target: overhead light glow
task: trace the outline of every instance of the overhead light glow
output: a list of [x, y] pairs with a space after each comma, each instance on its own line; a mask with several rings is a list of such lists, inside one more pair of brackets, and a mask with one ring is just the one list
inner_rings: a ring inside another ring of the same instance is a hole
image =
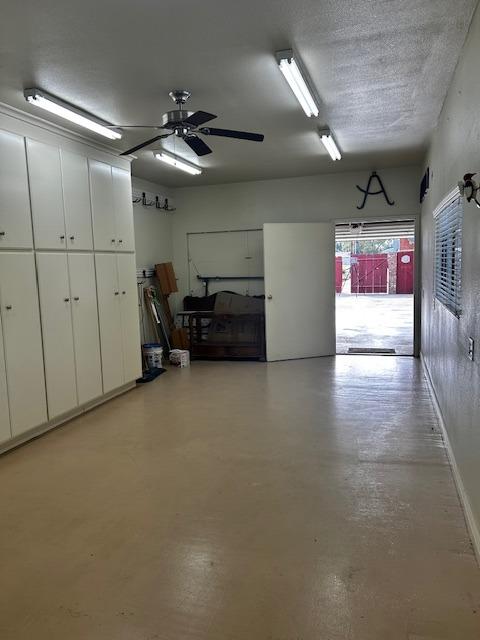
[[155, 158], [167, 164], [192, 175], [198, 175], [202, 173], [202, 170], [198, 167], [183, 160], [177, 157], [166, 153], [162, 151], [163, 152], [154, 152]]
[[278, 51], [276, 55], [279, 67], [292, 90], [303, 109], [305, 113], [308, 117], [317, 117], [319, 114], [319, 109], [315, 99], [309, 87], [310, 81], [306, 73], [302, 68], [300, 61], [297, 61], [292, 50]]
[[118, 130], [108, 127], [108, 123], [103, 123], [98, 119], [64, 102], [57, 98], [37, 89], [28, 89], [23, 92], [27, 102], [48, 111], [69, 121], [92, 131], [112, 140], [121, 139], [122, 135]]
[[322, 142], [331, 157], [333, 161], [341, 160], [342, 156], [335, 141], [332, 133], [330, 129], [326, 128], [327, 129], [320, 129], [318, 132]]

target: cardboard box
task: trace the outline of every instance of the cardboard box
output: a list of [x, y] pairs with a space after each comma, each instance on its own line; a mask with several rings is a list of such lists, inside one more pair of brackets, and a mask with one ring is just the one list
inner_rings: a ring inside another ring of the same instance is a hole
[[160, 287], [162, 294], [167, 295], [178, 291], [177, 283], [173, 266], [171, 262], [161, 263], [155, 265], [155, 269], [156, 275], [159, 281]]

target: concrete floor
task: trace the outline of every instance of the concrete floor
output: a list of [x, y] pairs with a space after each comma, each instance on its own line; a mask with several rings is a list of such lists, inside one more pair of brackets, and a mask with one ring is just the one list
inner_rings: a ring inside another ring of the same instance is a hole
[[414, 316], [413, 295], [364, 294], [358, 295], [341, 293], [336, 295], [336, 313], [337, 353], [348, 353], [349, 347], [363, 348], [367, 347], [395, 349], [397, 355], [413, 355], [413, 326]]
[[480, 576], [419, 362], [409, 358], [341, 357], [276, 363], [194, 363], [190, 369], [175, 370], [0, 458], [0, 639], [5, 640], [476, 640], [480, 637]]

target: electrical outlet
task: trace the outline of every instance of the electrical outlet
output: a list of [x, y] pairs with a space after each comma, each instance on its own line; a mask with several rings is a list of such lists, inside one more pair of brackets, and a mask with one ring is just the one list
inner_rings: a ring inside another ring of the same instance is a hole
[[472, 361], [474, 361], [475, 349], [475, 343], [474, 338], [470, 337], [468, 339], [468, 358]]

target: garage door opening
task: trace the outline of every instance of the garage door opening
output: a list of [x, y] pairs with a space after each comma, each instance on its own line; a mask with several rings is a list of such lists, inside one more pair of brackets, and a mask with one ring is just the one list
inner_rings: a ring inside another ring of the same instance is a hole
[[415, 225], [413, 220], [404, 221], [372, 222], [353, 222], [336, 225], [335, 242], [336, 298], [336, 350], [338, 354], [414, 355], [414, 293], [415, 271]]

